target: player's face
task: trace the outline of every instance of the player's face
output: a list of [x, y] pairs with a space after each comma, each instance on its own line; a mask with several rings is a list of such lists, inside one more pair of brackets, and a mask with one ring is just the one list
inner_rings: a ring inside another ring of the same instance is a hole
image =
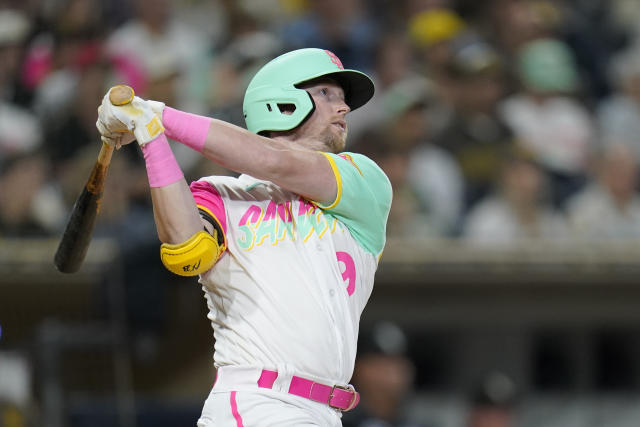
[[316, 80], [301, 87], [311, 95], [315, 104], [315, 110], [309, 118], [298, 128], [296, 133], [300, 139], [311, 141], [312, 149], [337, 153], [345, 149], [347, 134], [347, 124], [344, 116], [351, 111], [345, 101], [345, 95], [341, 86], [331, 79]]

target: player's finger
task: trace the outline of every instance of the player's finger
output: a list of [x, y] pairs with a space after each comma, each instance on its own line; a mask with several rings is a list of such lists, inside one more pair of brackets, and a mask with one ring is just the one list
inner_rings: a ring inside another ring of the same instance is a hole
[[96, 123], [96, 126], [102, 135], [115, 136], [115, 134], [119, 131], [116, 129], [114, 129], [113, 123], [108, 121], [105, 121], [105, 119], [101, 117], [99, 117]]
[[104, 135], [101, 136], [101, 141], [111, 146], [117, 146], [118, 142], [118, 138], [109, 137]]
[[110, 133], [107, 129], [102, 121], [103, 120], [98, 119], [96, 122], [96, 127], [101, 135], [107, 135]]

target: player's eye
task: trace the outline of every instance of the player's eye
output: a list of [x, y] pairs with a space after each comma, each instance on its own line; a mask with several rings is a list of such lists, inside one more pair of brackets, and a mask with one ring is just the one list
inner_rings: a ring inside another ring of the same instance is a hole
[[324, 88], [320, 89], [320, 94], [324, 96], [328, 96], [329, 94], [329, 92], [327, 88]]

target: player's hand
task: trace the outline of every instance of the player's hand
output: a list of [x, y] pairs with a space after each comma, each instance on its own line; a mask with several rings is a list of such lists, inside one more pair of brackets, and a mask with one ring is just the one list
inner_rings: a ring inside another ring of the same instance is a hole
[[104, 123], [101, 112], [101, 106], [98, 110], [99, 113], [99, 117], [96, 123], [96, 126], [101, 136], [101, 141], [118, 149], [119, 149], [123, 146], [128, 144], [136, 140], [136, 138], [133, 133], [129, 131], [123, 126], [122, 130], [110, 131], [109, 128], [113, 128], [113, 125], [108, 125]]
[[103, 142], [113, 145], [117, 147], [132, 142], [133, 138], [127, 134], [132, 132], [138, 143], [142, 146], [154, 139], [164, 131], [161, 119], [164, 107], [163, 103], [155, 101], [147, 101], [135, 96], [130, 103], [120, 106], [116, 106], [111, 103], [109, 99], [109, 92], [107, 92], [98, 111], [98, 120], [96, 125], [102, 136]]

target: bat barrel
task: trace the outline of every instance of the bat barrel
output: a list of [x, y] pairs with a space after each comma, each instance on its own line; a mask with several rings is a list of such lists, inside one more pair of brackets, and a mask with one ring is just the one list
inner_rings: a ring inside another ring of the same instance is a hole
[[59, 271], [65, 273], [73, 273], [78, 271], [84, 260], [91, 238], [97, 215], [102, 193], [94, 194], [88, 191], [85, 187], [74, 205], [70, 218], [54, 257], [54, 264]]
[[103, 144], [96, 163], [86, 184], [73, 207], [72, 212], [54, 257], [54, 264], [59, 271], [65, 273], [74, 273], [79, 269], [86, 255], [100, 206], [107, 173], [113, 151], [113, 147]]

